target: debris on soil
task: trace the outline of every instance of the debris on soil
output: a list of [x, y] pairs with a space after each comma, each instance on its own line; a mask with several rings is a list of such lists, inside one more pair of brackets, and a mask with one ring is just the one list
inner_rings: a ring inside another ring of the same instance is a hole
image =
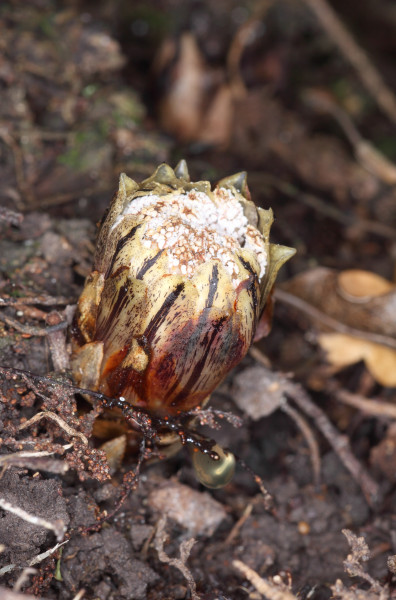
[[[264, 2], [155, 0], [148, 4], [79, 0], [62, 5], [54, 0], [3, 1], [0, 8], [0, 382], [0, 598], [7, 600], [108, 600], [186, 598], [241, 600], [251, 598], [370, 600], [394, 598], [396, 542], [394, 516], [396, 496], [395, 366], [396, 338], [395, 304], [396, 211], [395, 78], [396, 24], [392, 3], [348, 2], [313, 0]], [[236, 475], [224, 489], [206, 491], [194, 478], [190, 455], [183, 451], [168, 459], [139, 463], [129, 451], [125, 431], [115, 433], [122, 451], [109, 466], [110, 445], [93, 433], [104, 410], [99, 401], [88, 401], [74, 390], [69, 369], [71, 323], [84, 280], [91, 270], [97, 228], [122, 171], [140, 182], [162, 161], [175, 165], [182, 158], [188, 160], [192, 178], [215, 180], [234, 172], [247, 171], [250, 191], [257, 205], [274, 208], [273, 241], [299, 250], [283, 272], [276, 292], [272, 333], [258, 343], [212, 396], [210, 407], [193, 416], [200, 431], [237, 455]], [[261, 479], [275, 501], [269, 510], [257, 485]]]
[[199, 535], [208, 537], [212, 536], [215, 530], [226, 517], [226, 512], [221, 504], [211, 497], [208, 492], [199, 492], [177, 482], [170, 481], [158, 486], [148, 497], [148, 503], [151, 509], [156, 511], [160, 514], [164, 514], [184, 528], [191, 536], [195, 536]]

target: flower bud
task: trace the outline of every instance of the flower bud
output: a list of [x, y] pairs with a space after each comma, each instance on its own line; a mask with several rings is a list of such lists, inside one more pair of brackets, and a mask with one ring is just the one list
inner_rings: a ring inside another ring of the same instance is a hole
[[152, 176], [138, 184], [123, 174], [119, 186], [99, 233], [93, 268], [80, 298], [73, 328], [74, 355], [72, 362], [74, 377], [80, 385], [114, 397], [122, 397], [132, 404], [160, 416], [177, 414], [203, 404], [215, 388], [247, 352], [279, 269], [294, 253], [293, 249], [269, 243], [269, 232], [273, 220], [272, 211], [258, 208], [250, 200], [244, 172], [224, 179], [212, 190], [208, 181], [190, 182], [185, 160], [174, 171], [166, 164], [160, 165]]

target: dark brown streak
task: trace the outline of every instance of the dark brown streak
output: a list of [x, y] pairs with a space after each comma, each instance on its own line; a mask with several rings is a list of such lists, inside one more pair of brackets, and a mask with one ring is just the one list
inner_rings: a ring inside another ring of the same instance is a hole
[[105, 278], [107, 279], [111, 273], [115, 262], [120, 252], [127, 243], [129, 241], [133, 238], [136, 232], [141, 226], [141, 224], [138, 224], [131, 229], [128, 234], [127, 234], [119, 240], [115, 249], [111, 263], [106, 273]]
[[[209, 282], [209, 292], [205, 304], [205, 308], [202, 312], [198, 320], [196, 327], [189, 340], [184, 354], [186, 356], [192, 356], [194, 347], [196, 346], [208, 317], [206, 308], [207, 309], [211, 307], [218, 287], [218, 267], [216, 263], [212, 270], [212, 275]], [[168, 391], [168, 395], [171, 396], [179, 384], [177, 379]], [[174, 401], [175, 403], [180, 400], [182, 395], [185, 397], [184, 391], [178, 393]]]
[[177, 299], [184, 289], [184, 283], [179, 283], [173, 291], [167, 296], [162, 305], [155, 315], [151, 320], [144, 333], [145, 338], [147, 339], [148, 343], [150, 343], [157, 330], [166, 317], [170, 311], [173, 305]]
[[105, 340], [108, 334], [111, 327], [114, 327], [115, 323], [128, 300], [128, 293], [129, 289], [126, 285], [122, 285], [118, 293], [117, 299], [112, 307], [110, 312], [104, 322], [104, 324], [101, 328], [101, 332], [98, 327], [96, 339], [101, 340]]
[[209, 286], [209, 293], [205, 305], [206, 308], [210, 308], [212, 306], [215, 295], [217, 291], [218, 285], [218, 266], [216, 263], [213, 267], [212, 271], [212, 275], [210, 279]]
[[[228, 317], [222, 317], [215, 328], [210, 337], [210, 340], [206, 337], [202, 344], [207, 346], [204, 353], [195, 365], [191, 374], [186, 384], [180, 392], [176, 396], [172, 402], [173, 407], [182, 401], [193, 387], [205, 364], [209, 350], [224, 321]], [[193, 355], [193, 349], [201, 336], [205, 323], [208, 318], [207, 310], [204, 310], [200, 315], [195, 332], [190, 339], [186, 355]], [[209, 291], [207, 299], [205, 303], [205, 308], [207, 309], [211, 308], [218, 288], [218, 265], [214, 264], [212, 271], [212, 275], [209, 282]]]
[[194, 386], [203, 371], [209, 353], [216, 338], [223, 326], [224, 322], [228, 320], [228, 316], [223, 316], [214, 323], [210, 335], [206, 335], [203, 344], [205, 347], [204, 353], [195, 365], [191, 374], [186, 384], [183, 388], [177, 395], [170, 405], [175, 406], [184, 400]]
[[255, 317], [256, 320], [257, 314], [258, 299], [257, 295], [256, 286], [255, 284], [257, 279], [257, 276], [255, 272], [249, 262], [245, 260], [240, 256], [239, 257], [239, 258], [246, 270], [253, 276], [253, 280], [250, 279], [248, 289], [251, 291], [252, 295], [252, 299]]
[[142, 280], [147, 271], [156, 263], [162, 254], [164, 250], [160, 250], [155, 256], [150, 259], [147, 259], [143, 264], [141, 268], [138, 272], [136, 276], [136, 279]]

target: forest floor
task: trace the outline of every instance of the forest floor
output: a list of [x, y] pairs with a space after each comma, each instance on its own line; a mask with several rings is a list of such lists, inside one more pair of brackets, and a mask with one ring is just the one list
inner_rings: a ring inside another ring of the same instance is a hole
[[[356, 15], [355, 3], [318, 0], [216, 1], [155, 0], [145, 3], [33, 0], [28, 3], [5, 0], [0, 5], [0, 453], [0, 599], [19, 600], [23, 598], [109, 600], [223, 599], [320, 600], [332, 597], [353, 600], [396, 597], [396, 317], [396, 91], [396, 12], [392, 2], [362, 1]], [[271, 334], [255, 346], [212, 396], [211, 407], [242, 417], [240, 428], [229, 423], [205, 433], [233, 451], [249, 468], [238, 466], [232, 482], [222, 489], [207, 491], [196, 481], [188, 452], [142, 467], [139, 484], [125, 497], [125, 474], [136, 469], [136, 457], [128, 456], [111, 477], [91, 428], [99, 409], [85, 404], [70, 386], [68, 325], [92, 262], [97, 227], [123, 172], [138, 181], [150, 175], [162, 161], [174, 166], [182, 157], [187, 160], [192, 179], [214, 181], [236, 172], [247, 170], [249, 189], [256, 204], [275, 211], [271, 241], [297, 248], [297, 254], [282, 270], [275, 293], [275, 308]], [[253, 474], [259, 476], [274, 500], [268, 506]]]

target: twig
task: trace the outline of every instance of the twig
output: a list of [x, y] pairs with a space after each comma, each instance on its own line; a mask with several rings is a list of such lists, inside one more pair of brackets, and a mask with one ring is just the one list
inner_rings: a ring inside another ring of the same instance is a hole
[[307, 90], [304, 95], [305, 102], [316, 110], [328, 114], [336, 120], [344, 132], [353, 147], [357, 159], [365, 169], [369, 171], [386, 184], [392, 186], [396, 185], [396, 165], [392, 162], [368, 141], [363, 138], [350, 117], [337, 103], [329, 94], [325, 94], [316, 90]]
[[[51, 456], [56, 453], [53, 451], [19, 451], [21, 452], [16, 452], [12, 454], [4, 455], [0, 455], [0, 467], [11, 462], [15, 459], [32, 458], [38, 458]], [[63, 446], [64, 451], [65, 450], [72, 448], [72, 444], [67, 444]], [[31, 444], [36, 442], [30, 441]], [[23, 441], [20, 442], [23, 443]]]
[[314, 478], [314, 483], [316, 486], [320, 484], [321, 461], [318, 443], [309, 425], [299, 412], [294, 409], [286, 400], [280, 405], [280, 409], [288, 415], [295, 423], [303, 435], [305, 440], [307, 443], [309, 448]]
[[271, 369], [271, 363], [269, 359], [260, 349], [255, 346], [252, 346], [249, 350], [249, 354], [258, 362], [267, 369]]
[[35, 336], [47, 336], [51, 334], [67, 328], [68, 325], [66, 321], [62, 321], [62, 322], [56, 325], [50, 326], [44, 328], [40, 327], [23, 324], [16, 320], [0, 313], [0, 320], [16, 330], [26, 335]]
[[38, 295], [36, 296], [30, 296], [14, 298], [8, 298], [0, 297], [0, 306], [39, 305], [48, 306], [61, 305], [65, 305], [72, 304], [76, 302], [76, 298], [61, 296], [56, 296]]
[[0, 480], [7, 467], [14, 466], [39, 471], [44, 471], [56, 474], [64, 474], [69, 470], [69, 466], [66, 462], [61, 460], [48, 458], [48, 456], [53, 455], [54, 452], [43, 451], [41, 452], [22, 452], [24, 451], [0, 456], [0, 466], [4, 468], [0, 475]]
[[[286, 397], [282, 395], [282, 400], [277, 406], [291, 418], [304, 436], [310, 450], [310, 455], [314, 477], [314, 484], [318, 486], [320, 478], [321, 462], [319, 448], [317, 441], [308, 423], [287, 401]], [[252, 357], [266, 369], [271, 369], [271, 366], [267, 363], [269, 362], [266, 356], [262, 353], [260, 349], [256, 347], [252, 347], [249, 351]], [[278, 385], [282, 386], [283, 377]]]
[[329, 36], [334, 41], [345, 57], [356, 70], [363, 84], [375, 100], [380, 108], [388, 117], [394, 123], [396, 123], [396, 96], [387, 85], [367, 54], [357, 43], [333, 10], [325, 0], [303, 0], [306, 5], [311, 9]]
[[245, 508], [241, 516], [232, 528], [225, 541], [224, 542], [224, 546], [228, 547], [235, 538], [236, 538], [239, 533], [241, 528], [250, 516], [252, 512], [254, 506], [254, 502], [250, 502]]
[[380, 490], [378, 484], [371, 477], [356, 458], [351, 451], [347, 436], [342, 436], [339, 432], [329, 420], [324, 412], [315, 404], [311, 400], [306, 392], [301, 385], [288, 381], [285, 377], [284, 384], [285, 392], [299, 407], [302, 411], [313, 419], [316, 425], [330, 444], [346, 468], [360, 487], [369, 505], [372, 506], [378, 502], [380, 495]]
[[69, 542], [69, 540], [65, 540], [64, 542], [58, 543], [53, 547], [41, 553], [35, 557], [29, 562], [29, 566], [33, 566], [40, 563], [41, 562], [54, 553], [61, 547]]
[[29, 576], [34, 574], [38, 571], [37, 570], [31, 567], [25, 567], [15, 583], [13, 589], [14, 592], [19, 592], [23, 586], [27, 583]]
[[385, 335], [359, 330], [342, 323], [318, 309], [305, 300], [296, 296], [278, 287], [274, 291], [275, 298], [296, 308], [330, 328], [339, 332], [363, 339], [395, 349], [396, 349], [396, 339]]
[[58, 541], [62, 541], [63, 538], [66, 531], [66, 527], [63, 520], [59, 519], [53, 522], [47, 520], [27, 512], [21, 508], [13, 505], [7, 501], [3, 498], [0, 498], [0, 506], [2, 509], [12, 513], [24, 520], [34, 525], [40, 526], [53, 531], [55, 534]]
[[74, 437], [79, 437], [84, 445], [88, 445], [88, 440], [86, 436], [81, 432], [79, 432], [70, 426], [58, 415], [50, 411], [42, 411], [33, 416], [33, 417], [24, 423], [19, 426], [19, 430], [24, 429], [32, 425], [43, 418], [47, 418], [51, 419], [57, 423], [69, 436]]
[[365, 413], [378, 417], [389, 417], [396, 420], [396, 405], [378, 400], [368, 399], [356, 394], [340, 389], [334, 392], [338, 400], [342, 402], [358, 409]]
[[387, 239], [396, 240], [396, 230], [392, 227], [374, 220], [362, 219], [355, 215], [339, 209], [311, 193], [305, 193], [297, 188], [288, 181], [282, 181], [273, 176], [266, 173], [249, 173], [250, 180], [251, 180], [272, 186], [287, 196], [310, 207], [321, 214], [340, 223], [345, 227], [349, 227], [353, 226], [359, 228], [362, 232], [369, 233], [381, 236]]
[[15, 592], [9, 589], [4, 587], [0, 587], [0, 594], [1, 600], [37, 600], [36, 596], [29, 595], [22, 593]]
[[[0, 126], [0, 138], [11, 150], [13, 156], [14, 162], [15, 177], [20, 195], [22, 198], [26, 198], [29, 203], [34, 203], [35, 197], [31, 187], [26, 181], [26, 178], [24, 172], [24, 164], [23, 153], [20, 146], [16, 142], [6, 127]], [[19, 198], [17, 202], [21, 209], [23, 206], [23, 202]]]
[[172, 565], [180, 571], [187, 581], [190, 589], [192, 600], [199, 600], [199, 596], [196, 592], [196, 584], [191, 572], [186, 565], [186, 562], [190, 554], [192, 548], [195, 543], [195, 539], [193, 538], [183, 541], [180, 545], [180, 558], [171, 558], [164, 552], [164, 542], [166, 537], [165, 528], [167, 519], [165, 515], [159, 519], [156, 534], [154, 540], [154, 545], [161, 562]]
[[239, 560], [233, 560], [233, 565], [254, 587], [262, 595], [269, 600], [297, 600], [296, 596], [283, 584], [276, 584], [269, 580], [261, 578], [256, 571], [255, 571], [243, 562]]
[[[64, 545], [70, 541], [66, 539], [64, 542], [58, 543], [53, 547], [46, 551], [36, 556], [29, 562], [28, 566], [31, 567], [41, 562], [51, 555]], [[14, 564], [10, 564], [5, 566], [0, 569], [0, 577], [7, 573], [11, 571], [18, 566]], [[3, 600], [3, 597], [0, 591], [0, 596], [1, 600]], [[28, 597], [24, 596], [22, 597], [26, 599]]]
[[346, 538], [352, 552], [343, 563], [346, 572], [352, 577], [360, 577], [366, 580], [371, 585], [371, 590], [380, 593], [383, 588], [370, 574], [365, 571], [361, 563], [369, 560], [370, 556], [370, 551], [364, 537], [357, 537], [353, 532], [348, 529], [343, 529], [342, 532]]
[[274, 0], [261, 0], [261, 2], [257, 3], [253, 14], [247, 21], [243, 23], [236, 33], [230, 45], [227, 56], [227, 66], [228, 76], [233, 94], [236, 99], [240, 99], [245, 97], [247, 91], [240, 69], [240, 64], [243, 53], [247, 45], [253, 41], [255, 34], [267, 12], [274, 2]]
[[78, 198], [95, 196], [108, 191], [105, 185], [99, 186], [90, 186], [77, 191], [60, 193], [40, 198], [39, 202], [32, 203], [29, 207], [30, 210], [35, 210], [47, 208], [54, 206], [59, 206], [68, 202], [77, 200]]

